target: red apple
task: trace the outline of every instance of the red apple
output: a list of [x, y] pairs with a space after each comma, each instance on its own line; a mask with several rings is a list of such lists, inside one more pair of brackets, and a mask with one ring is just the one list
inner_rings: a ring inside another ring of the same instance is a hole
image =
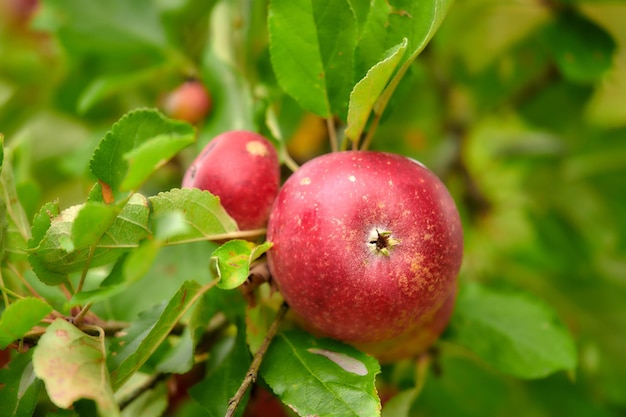
[[271, 392], [260, 386], [255, 386], [245, 411], [242, 417], [288, 417], [285, 407], [278, 398], [274, 396]]
[[212, 100], [208, 91], [201, 82], [192, 79], [185, 82], [173, 91], [168, 94], [164, 102], [164, 111], [169, 117], [186, 121], [190, 123], [197, 123], [205, 118], [212, 108]]
[[360, 343], [354, 345], [361, 350], [375, 356], [382, 363], [389, 363], [403, 358], [414, 357], [428, 350], [439, 338], [441, 334], [445, 329], [453, 313], [456, 296], [456, 291], [453, 291], [444, 302], [440, 308], [422, 317], [419, 323], [399, 336], [395, 338], [378, 342]]
[[[451, 308], [443, 305], [448, 300], [453, 299], [462, 258], [463, 240], [460, 218], [453, 199], [444, 185], [432, 172], [419, 163], [403, 156], [371, 151], [347, 151], [327, 154], [307, 162], [285, 182], [275, 202], [269, 220], [267, 237], [274, 245], [267, 254], [271, 273], [285, 299], [294, 311], [315, 330], [329, 336], [355, 345], [372, 346], [380, 344], [389, 348], [397, 342], [415, 338], [430, 320], [447, 322]], [[442, 310], [441, 317], [433, 318]]]
[[182, 183], [182, 187], [193, 187], [208, 191], [220, 197], [222, 205], [238, 224], [241, 231], [265, 227], [272, 204], [278, 192], [280, 184], [280, 166], [275, 148], [266, 138], [256, 133], [247, 131], [230, 131], [217, 136], [209, 142], [187, 170]]
[[4, 366], [10, 362], [10, 352], [9, 348], [4, 349], [0, 350], [0, 368], [4, 367]]
[[39, 0], [0, 0], [0, 20], [3, 20], [12, 25], [25, 28], [39, 7]]

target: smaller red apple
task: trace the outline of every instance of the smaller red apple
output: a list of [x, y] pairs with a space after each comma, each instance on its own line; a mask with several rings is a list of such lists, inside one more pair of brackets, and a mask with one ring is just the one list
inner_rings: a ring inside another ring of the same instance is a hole
[[222, 205], [242, 230], [248, 230], [265, 227], [273, 201], [278, 193], [280, 182], [280, 166], [275, 148], [264, 136], [248, 131], [230, 131], [219, 135], [209, 142], [187, 170], [182, 183], [183, 187], [206, 190], [219, 197]]
[[10, 25], [26, 28], [28, 24], [39, 7], [39, 0], [0, 0], [0, 18]]
[[199, 122], [205, 118], [212, 108], [212, 99], [209, 92], [201, 82], [193, 79], [185, 82], [173, 91], [168, 94], [164, 101], [164, 108], [165, 112], [169, 117], [186, 121], [194, 124]]

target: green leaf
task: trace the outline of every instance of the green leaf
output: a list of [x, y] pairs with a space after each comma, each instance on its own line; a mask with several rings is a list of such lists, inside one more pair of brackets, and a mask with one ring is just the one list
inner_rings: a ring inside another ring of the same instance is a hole
[[159, 135], [141, 144], [124, 155], [129, 167], [127, 175], [120, 186], [122, 190], [128, 190], [137, 189], [150, 175], [161, 167], [181, 150], [190, 145], [195, 141], [195, 132], [192, 128], [185, 134], [176, 134], [178, 135], [167, 134]]
[[168, 238], [181, 233], [186, 233], [188, 229], [181, 212], [171, 212], [158, 217], [154, 222], [155, 233], [152, 239], [144, 239], [137, 248], [119, 258], [107, 277], [102, 282], [100, 286], [96, 289], [75, 294], [67, 304], [70, 307], [88, 303], [99, 302], [110, 298], [126, 290], [133, 284], [145, 276], [154, 265], [160, 251]]
[[94, 78], [85, 88], [82, 92], [76, 105], [78, 113], [84, 114], [88, 111], [96, 104], [108, 97], [119, 95], [133, 89], [140, 85], [161, 81], [164, 73], [168, 71], [178, 71], [177, 66], [178, 62], [170, 61], [156, 64], [145, 68], [138, 68], [133, 71], [126, 71], [119, 73], [104, 72], [101, 76]]
[[588, 19], [574, 12], [564, 12], [559, 14], [558, 19], [548, 26], [545, 32], [546, 44], [550, 50], [560, 70], [564, 77], [574, 82], [595, 82], [610, 69], [613, 62], [613, 55], [616, 49], [616, 44], [612, 37], [603, 29]]
[[[105, 265], [114, 261], [129, 250], [138, 246], [140, 241], [149, 235], [150, 231], [148, 227], [149, 211], [147, 198], [139, 194], [134, 194], [111, 224], [110, 217], [115, 209], [92, 202], [71, 207], [54, 216], [55, 207], [48, 205], [42, 209], [36, 219], [37, 239], [47, 224], [50, 224], [43, 236], [29, 254], [29, 259], [40, 279], [50, 285], [62, 283], [68, 273], [82, 270], [86, 266], [93, 267]], [[106, 213], [104, 224], [98, 225], [97, 215]], [[80, 244], [89, 243], [90, 247], [80, 247], [73, 241], [73, 237], [77, 237]], [[92, 226], [94, 233], [88, 230], [90, 221], [96, 222]], [[93, 240], [98, 234], [102, 234], [100, 239]], [[86, 214], [81, 214], [86, 207]], [[35, 238], [30, 245], [35, 245]], [[104, 234], [100, 233], [105, 229]]]
[[163, 342], [178, 322], [210, 286], [202, 286], [192, 281], [186, 281], [170, 300], [151, 310], [144, 315], [129, 328], [124, 336], [112, 340], [111, 349], [112, 353], [109, 357], [109, 367], [111, 371], [112, 386], [116, 390], [127, 381], [150, 357]]
[[382, 59], [386, 51], [402, 42], [405, 37], [408, 41], [407, 48], [408, 52], [403, 61], [403, 67], [409, 64], [417, 57], [437, 31], [452, 4], [452, 0], [435, 0], [413, 1], [409, 2], [401, 0], [373, 0], [369, 12], [358, 47], [361, 64], [364, 69], [370, 68]]
[[384, 406], [382, 412], [382, 417], [409, 417], [411, 407], [420, 393], [414, 388], [406, 390], [402, 391], [394, 395]]
[[349, 3], [345, 0], [271, 0], [269, 8], [268, 21], [271, 62], [279, 84], [290, 95], [305, 109], [324, 117], [329, 117], [345, 108], [353, 81], [353, 61], [357, 32], [356, 17]]
[[172, 373], [183, 374], [191, 370], [195, 362], [194, 354], [195, 350], [194, 339], [190, 327], [186, 325], [182, 333], [177, 339], [176, 343], [162, 358], [158, 363], [155, 368], [158, 372], [165, 373]]
[[359, 140], [375, 103], [386, 86], [401, 60], [407, 48], [407, 39], [405, 38], [402, 43], [392, 48], [381, 61], [376, 64], [367, 72], [366, 76], [355, 85], [350, 95], [350, 100], [348, 110], [346, 136], [353, 141]]
[[[210, 359], [207, 365], [207, 376], [199, 383], [190, 389], [190, 395], [195, 400], [212, 416], [221, 416], [225, 415], [230, 400], [234, 395], [245, 377], [251, 362], [249, 350], [245, 342], [244, 332], [240, 327], [235, 337], [229, 337], [221, 339], [210, 352]], [[241, 416], [244, 410], [249, 395], [247, 392], [237, 411], [236, 415]]]
[[167, 192], [163, 192], [149, 198], [155, 218], [175, 212], [183, 213], [188, 227], [179, 231], [179, 234], [173, 235], [166, 239], [166, 243], [180, 243], [203, 240], [215, 240], [227, 238], [226, 234], [238, 230], [236, 223], [226, 212], [220, 204], [219, 198], [206, 191], [185, 188], [183, 189], [173, 189]]
[[270, 241], [259, 245], [243, 240], [230, 240], [215, 250], [212, 255], [211, 258], [215, 263], [219, 280], [217, 286], [223, 289], [233, 289], [238, 287], [246, 281], [248, 277], [251, 264], [273, 246]]
[[283, 302], [283, 298], [279, 292], [272, 289], [269, 285], [260, 287], [257, 291], [259, 298], [263, 301], [254, 303], [254, 305], [247, 305], [245, 314], [246, 330], [246, 340], [251, 352], [257, 352], [262, 345], [268, 331], [275, 319], [277, 313], [275, 305], [279, 305]]
[[392, 45], [387, 46], [387, 28], [389, 16], [392, 9], [390, 3], [384, 0], [371, 0], [370, 7], [358, 43], [356, 53], [355, 65], [357, 69], [356, 76], [361, 77], [372, 67], [382, 60], [384, 54]]
[[67, 303], [68, 307], [103, 301], [112, 297], [124, 291], [131, 285], [141, 279], [148, 272], [156, 258], [162, 246], [158, 240], [148, 239], [139, 244], [139, 246], [134, 250], [121, 256], [116, 263], [110, 272], [97, 289], [86, 291], [82, 291], [74, 295], [71, 300]]
[[11, 343], [21, 338], [52, 311], [52, 307], [45, 302], [37, 298], [31, 297], [16, 300], [5, 309], [0, 317], [0, 349], [4, 349]]
[[231, 130], [255, 130], [254, 115], [255, 108], [250, 87], [238, 69], [227, 63], [219, 56], [213, 48], [207, 48], [202, 57], [202, 64], [203, 78], [212, 97], [214, 102], [220, 104], [213, 107], [210, 116], [200, 131], [200, 137], [197, 144], [199, 151], [212, 139], [219, 134]]
[[59, 215], [59, 209], [58, 202], [48, 202], [42, 206], [39, 212], [35, 215], [31, 231], [32, 236], [28, 243], [29, 252], [28, 257], [29, 262], [33, 270], [36, 274], [39, 280], [49, 285], [55, 285], [64, 282], [67, 278], [66, 274], [49, 271], [46, 267], [44, 262], [36, 254], [34, 250], [41, 244], [52, 224], [52, 219]]
[[98, 337], [89, 336], [82, 332], [73, 325], [62, 319], [57, 319], [48, 328], [40, 339], [33, 355], [33, 362], [35, 374], [44, 381], [49, 398], [55, 405], [66, 409], [72, 406], [74, 402], [83, 399], [95, 400], [100, 416], [120, 416], [119, 409], [114, 399], [105, 362], [104, 332]]
[[100, 240], [104, 234], [111, 226], [121, 211], [121, 207], [95, 202], [88, 202], [81, 206], [71, 226], [71, 239], [74, 250], [81, 250], [96, 245]]
[[167, 40], [156, 7], [148, 0], [140, 0], [129, 2], [122, 0], [113, 0], [91, 4], [78, 0], [58, 0], [42, 2], [43, 9], [35, 23], [36, 27], [53, 31], [58, 37], [63, 45], [74, 53], [106, 55], [114, 57], [127, 56], [135, 54], [134, 58], [139, 62], [159, 51], [166, 50], [168, 46]]
[[0, 174], [2, 169], [4, 161], [4, 134], [0, 133]]
[[159, 417], [167, 414], [169, 393], [167, 382], [162, 382], [154, 387], [146, 390], [138, 397], [122, 410], [122, 417], [135, 417], [139, 416], [144, 417]]
[[[195, 133], [194, 127], [185, 122], [168, 119], [156, 110], [152, 109], [139, 109], [128, 113], [119, 120], [104, 137], [95, 151], [90, 162], [90, 170], [97, 178], [112, 188], [113, 191], [127, 191], [142, 181], [162, 162], [157, 159], [159, 151], [165, 152], [164, 158], [170, 158], [173, 154], [173, 149], [190, 142]], [[168, 139], [174, 142], [174, 146], [170, 147], [167, 143]], [[146, 163], [149, 165], [142, 168], [141, 163]]]
[[1, 154], [0, 185], [0, 205], [2, 213], [0, 213], [0, 260], [6, 256], [23, 256], [23, 251], [27, 246], [27, 241], [31, 238], [29, 221], [17, 193], [10, 153], [4, 153], [3, 139], [0, 143]]
[[300, 415], [314, 415], [322, 417], [333, 417], [356, 416], [363, 417], [380, 415], [381, 406], [375, 388], [375, 379], [381, 368], [375, 359], [351, 347], [330, 339], [317, 339], [307, 333], [299, 331], [289, 331], [277, 335], [268, 349], [259, 373], [277, 396]]
[[403, 0], [390, 0], [389, 3], [392, 7], [388, 19], [387, 49], [401, 42], [404, 38], [408, 38], [408, 48], [409, 54], [405, 59], [405, 65], [410, 64], [421, 52], [436, 33], [444, 19], [453, 1], [451, 0], [439, 0], [415, 1], [407, 2]]
[[374, 108], [377, 114], [382, 114], [395, 90], [409, 69], [413, 62], [431, 40], [443, 21], [452, 3], [452, 0], [431, 0], [407, 2], [400, 0], [373, 0], [358, 47], [359, 61], [356, 66], [363, 71], [367, 70], [383, 59], [387, 50], [402, 43], [404, 38], [408, 40], [407, 51], [404, 55], [399, 68], [382, 93]]
[[503, 372], [522, 378], [540, 378], [560, 370], [573, 370], [576, 366], [577, 358], [575, 344], [568, 330], [558, 319], [554, 311], [539, 300], [525, 293], [500, 292], [475, 284], [468, 284], [460, 289], [451, 325], [453, 340], [471, 350], [487, 362]]
[[21, 353], [13, 357], [9, 364], [4, 367], [0, 368], [0, 405], [1, 403], [0, 414], [4, 417], [31, 417], [39, 400], [39, 396], [43, 383], [37, 379], [33, 370], [32, 357], [32, 350], [25, 353]]
[[[479, 360], [470, 356], [456, 345], [448, 344], [443, 344], [437, 367], [432, 366], [421, 391], [415, 402], [411, 405], [410, 394], [402, 391], [398, 396], [402, 395], [399, 401], [405, 400], [403, 410], [410, 409], [409, 416], [414, 416], [417, 410], [424, 415], [441, 416], [477, 417], [501, 415], [518, 415], [525, 405], [532, 406], [536, 404], [520, 403], [520, 395], [528, 395], [523, 391], [518, 390], [524, 386], [521, 382], [495, 372]], [[396, 417], [396, 414], [385, 414], [383, 409], [383, 417]], [[397, 417], [406, 417], [401, 414]]]

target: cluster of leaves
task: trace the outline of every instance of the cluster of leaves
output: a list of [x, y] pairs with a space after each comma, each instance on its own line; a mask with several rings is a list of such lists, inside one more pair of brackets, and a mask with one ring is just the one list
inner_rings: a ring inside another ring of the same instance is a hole
[[[194, 1], [44, 1], [33, 24], [41, 33], [24, 33], [0, 80], [0, 105], [10, 110], [0, 115], [7, 137], [0, 176], [2, 235], [0, 349], [10, 348], [10, 363], [0, 370], [0, 415], [25, 416], [55, 408], [64, 415], [224, 415], [266, 338], [282, 302], [265, 284], [249, 294], [244, 289], [254, 263], [272, 243], [243, 241], [236, 225], [211, 193], [178, 188], [182, 168], [215, 133], [238, 128], [254, 129], [272, 137], [284, 156], [326, 152], [310, 123], [322, 122], [332, 150], [370, 146], [420, 158], [447, 180], [464, 216], [467, 250], [454, 317], [435, 354], [381, 367], [375, 359], [336, 341], [316, 338], [284, 321], [263, 357], [257, 387], [268, 389], [296, 414], [326, 416], [509, 415], [523, 407], [543, 415], [564, 407], [584, 416], [613, 415], [595, 402], [624, 407], [619, 354], [626, 322], [613, 316], [626, 297], [618, 278], [623, 266], [624, 200], [613, 193], [623, 177], [625, 113], [613, 104], [626, 84], [616, 71], [616, 38], [626, 43], [626, 35], [610, 16], [625, 16], [624, 7], [497, 2], [350, 0]], [[151, 108], [166, 89], [188, 74], [203, 79], [213, 95], [215, 111], [197, 127], [167, 118]], [[199, 374], [180, 409], [171, 393], [182, 376]], [[580, 366], [574, 340], [558, 315], [577, 331]], [[254, 393], [242, 397], [239, 416]], [[564, 370], [580, 382], [575, 384], [556, 371]], [[20, 72], [27, 68], [32, 73], [25, 84]], [[53, 80], [37, 87], [37, 79]], [[12, 85], [32, 87], [14, 91]]]

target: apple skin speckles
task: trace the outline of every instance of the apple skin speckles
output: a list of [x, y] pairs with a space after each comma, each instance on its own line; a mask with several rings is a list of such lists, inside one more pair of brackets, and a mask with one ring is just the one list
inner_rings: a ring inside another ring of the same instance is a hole
[[[286, 301], [311, 331], [350, 343], [369, 347], [398, 339], [418, 338], [419, 328], [438, 312], [456, 290], [456, 282], [462, 259], [463, 239], [460, 218], [453, 199], [441, 181], [427, 168], [404, 156], [372, 151], [347, 151], [323, 155], [306, 163], [288, 179], [282, 188], [272, 209], [268, 225], [268, 239], [274, 245], [267, 254], [271, 273]], [[450, 315], [441, 313], [437, 328], [443, 329]], [[422, 338], [432, 343], [436, 338]]]
[[243, 231], [265, 227], [269, 216], [270, 210], [280, 188], [280, 168], [276, 150], [268, 140], [257, 133], [246, 131], [229, 131], [217, 136], [207, 144], [187, 170], [182, 182], [183, 187], [206, 190], [219, 197], [222, 205]]

